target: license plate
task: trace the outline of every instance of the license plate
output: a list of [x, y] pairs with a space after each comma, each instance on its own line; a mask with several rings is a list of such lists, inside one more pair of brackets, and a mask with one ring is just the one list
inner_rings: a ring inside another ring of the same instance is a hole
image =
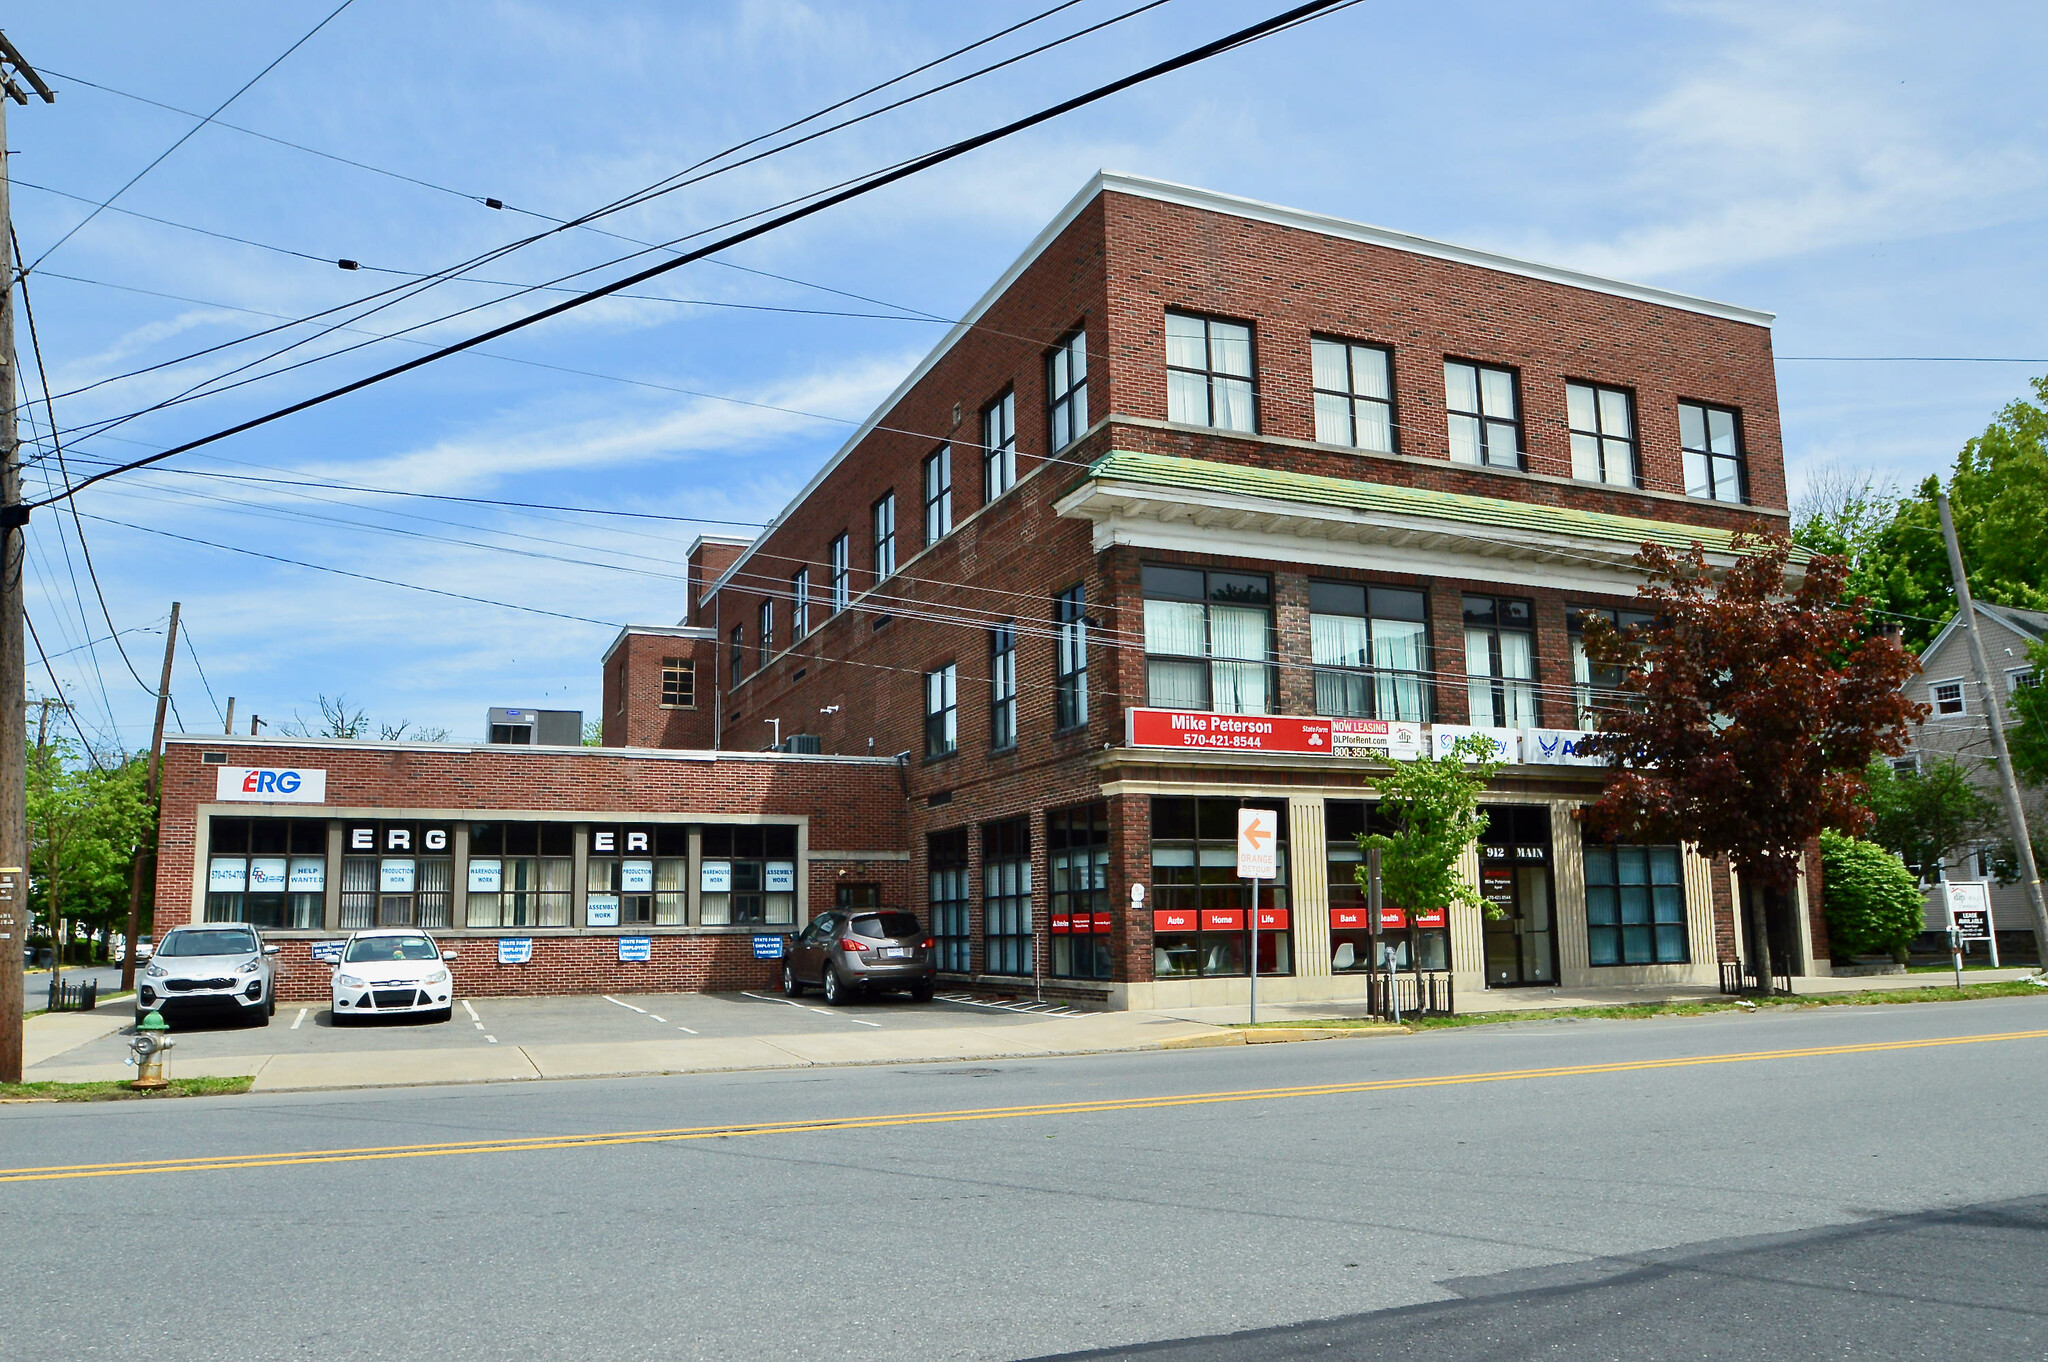
[[908, 947], [885, 947], [878, 952], [882, 959], [892, 959], [908, 958], [912, 952]]

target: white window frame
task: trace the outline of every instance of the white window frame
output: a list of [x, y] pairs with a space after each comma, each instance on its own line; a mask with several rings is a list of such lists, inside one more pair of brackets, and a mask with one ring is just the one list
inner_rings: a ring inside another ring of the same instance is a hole
[[[1968, 701], [1966, 681], [1962, 678], [1951, 678], [1929, 683], [1928, 690], [1929, 698], [1936, 718], [1968, 718], [1971, 712]], [[1953, 712], [1943, 711], [1940, 693], [1943, 689], [1951, 686], [1955, 687], [1957, 708]]]

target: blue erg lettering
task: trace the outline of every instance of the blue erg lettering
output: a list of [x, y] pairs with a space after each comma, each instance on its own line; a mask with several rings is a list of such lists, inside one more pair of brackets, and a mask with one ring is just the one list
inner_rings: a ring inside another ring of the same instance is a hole
[[301, 786], [301, 775], [296, 771], [284, 771], [277, 774], [276, 786], [279, 792], [286, 793], [295, 793]]
[[269, 770], [259, 771], [255, 788], [258, 793], [275, 791], [277, 773]]

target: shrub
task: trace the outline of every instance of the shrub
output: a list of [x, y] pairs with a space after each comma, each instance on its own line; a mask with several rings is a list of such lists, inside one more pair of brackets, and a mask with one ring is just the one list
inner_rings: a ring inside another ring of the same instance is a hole
[[1893, 852], [1875, 844], [1828, 830], [1821, 833], [1823, 876], [1823, 906], [1833, 954], [1841, 958], [1862, 954], [1886, 954], [1902, 960], [1910, 943], [1924, 928], [1923, 895], [1916, 877]]

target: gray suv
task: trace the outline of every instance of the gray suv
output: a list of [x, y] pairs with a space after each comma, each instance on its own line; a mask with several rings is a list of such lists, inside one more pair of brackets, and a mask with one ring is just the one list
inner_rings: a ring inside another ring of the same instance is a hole
[[812, 985], [819, 987], [827, 1004], [840, 1005], [871, 991], [906, 990], [920, 1003], [933, 998], [937, 971], [933, 955], [934, 939], [925, 933], [916, 916], [903, 910], [832, 910], [817, 917], [794, 941], [783, 969], [783, 992], [793, 998]]
[[138, 1023], [149, 1011], [159, 1011], [166, 1023], [199, 1015], [227, 1016], [266, 1026], [275, 1011], [274, 960], [279, 948], [264, 943], [256, 929], [240, 922], [182, 926], [166, 932], [137, 981], [136, 1014]]

